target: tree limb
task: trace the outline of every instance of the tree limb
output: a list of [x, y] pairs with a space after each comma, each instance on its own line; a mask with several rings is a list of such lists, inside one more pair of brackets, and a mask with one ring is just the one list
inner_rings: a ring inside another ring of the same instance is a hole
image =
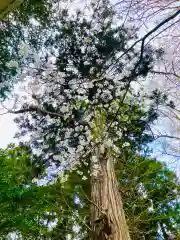
[[124, 55], [125, 55], [131, 50], [139, 43], [142, 42], [141, 47], [141, 51], [139, 63], [141, 59], [142, 59], [144, 47], [145, 41], [149, 36], [155, 32], [165, 24], [167, 23], [178, 16], [180, 14], [180, 10], [177, 10], [174, 14], [170, 16], [161, 22], [146, 34], [141, 38], [139, 39], [133, 44], [119, 57], [118, 58], [117, 60], [121, 59]]
[[50, 112], [37, 106], [31, 105], [30, 104], [29, 108], [24, 108], [17, 110], [12, 111], [14, 110], [8, 110], [8, 113], [17, 114], [25, 113], [30, 112], [36, 112], [41, 113], [47, 115], [59, 117], [62, 117], [62, 115], [55, 112]]
[[[122, 98], [121, 103], [125, 102], [124, 101], [130, 86], [132, 80], [131, 80], [134, 75], [136, 75], [136, 70], [139, 65], [142, 61], [143, 60], [143, 56], [145, 41], [147, 38], [161, 27], [168, 22], [173, 19], [180, 14], [180, 10], [178, 10], [172, 15], [164, 20], [155, 27], [150, 31], [143, 37], [138, 40], [120, 56], [117, 60], [121, 59], [121, 58], [131, 50], [133, 49], [135, 45], [136, 45], [140, 42], [142, 42], [141, 45], [141, 51], [139, 60], [136, 64], [134, 69], [129, 78], [128, 84], [127, 84], [125, 93], [124, 94]], [[114, 120], [118, 114], [120, 110], [120, 107], [119, 107], [115, 115]], [[109, 130], [112, 124], [113, 121], [113, 119], [109, 125], [108, 130]], [[113, 68], [109, 70], [110, 72]]]
[[169, 72], [157, 71], [150, 71], [150, 73], [162, 75], [170, 75], [174, 76], [178, 78], [180, 78], [180, 75], [177, 74], [173, 72]]
[[180, 137], [173, 136], [167, 135], [158, 135], [160, 136], [156, 136], [155, 139], [156, 140], [160, 138], [168, 138], [178, 140], [180, 140]]

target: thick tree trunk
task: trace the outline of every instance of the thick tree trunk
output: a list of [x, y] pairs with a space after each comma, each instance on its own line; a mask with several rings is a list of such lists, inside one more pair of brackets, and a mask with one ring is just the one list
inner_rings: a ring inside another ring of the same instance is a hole
[[100, 154], [100, 153], [97, 149], [96, 154], [97, 159], [96, 163], [92, 162], [92, 181], [91, 198], [93, 202], [91, 211], [92, 215], [91, 222], [93, 235], [92, 233], [92, 240], [130, 240], [129, 230], [128, 229], [124, 213], [122, 201], [120, 194], [118, 190], [116, 178], [115, 173], [113, 160], [109, 153]]

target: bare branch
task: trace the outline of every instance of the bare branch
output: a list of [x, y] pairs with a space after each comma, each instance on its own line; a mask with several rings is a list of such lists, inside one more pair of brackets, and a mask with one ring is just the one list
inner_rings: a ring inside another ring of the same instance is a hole
[[9, 113], [8, 110], [7, 112], [1, 113], [0, 114], [1, 115], [5, 115]]
[[180, 138], [175, 136], [165, 135], [158, 135], [160, 136], [156, 136], [155, 139], [156, 140], [160, 138], [168, 138], [178, 140], [180, 140]]
[[[170, 16], [161, 22], [146, 34], [141, 38], [135, 42], [135, 43], [131, 45], [131, 47], [126, 50], [118, 59], [118, 60], [120, 59], [136, 46], [138, 43], [143, 42], [141, 43], [141, 47], [140, 60], [138, 62], [138, 66], [141, 61], [143, 56], [143, 55], [145, 40], [151, 35], [155, 32], [165, 24], [167, 23], [178, 16], [180, 14], [180, 10], [177, 10], [174, 14]], [[110, 69], [110, 72], [112, 69], [114, 68]]]
[[174, 76], [178, 78], [180, 78], [180, 75], [179, 75], [174, 72], [170, 72], [156, 71], [150, 71], [150, 73], [162, 75], [170, 75]]
[[27, 108], [22, 108], [18, 110], [13, 110], [15, 111], [11, 110], [8, 110], [8, 113], [17, 114], [25, 113], [30, 112], [34, 112], [41, 113], [47, 115], [59, 117], [62, 117], [62, 115], [55, 112], [50, 112], [37, 106], [31, 105]]

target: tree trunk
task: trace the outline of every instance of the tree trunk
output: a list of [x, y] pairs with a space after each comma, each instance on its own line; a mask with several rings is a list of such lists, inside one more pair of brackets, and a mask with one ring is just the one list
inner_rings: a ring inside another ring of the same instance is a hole
[[120, 194], [118, 190], [116, 178], [115, 173], [113, 160], [109, 152], [101, 153], [99, 147], [96, 151], [96, 163], [92, 162], [92, 176], [91, 185], [92, 183], [91, 190], [91, 199], [93, 202], [91, 212], [92, 240], [130, 240], [129, 230], [128, 229], [124, 213], [122, 201]]

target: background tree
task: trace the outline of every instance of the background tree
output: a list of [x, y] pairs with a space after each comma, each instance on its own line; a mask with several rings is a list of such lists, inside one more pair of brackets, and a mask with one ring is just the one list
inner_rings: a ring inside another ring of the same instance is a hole
[[[91, 231], [90, 220], [90, 205], [92, 204], [90, 191], [91, 179], [89, 172], [90, 168], [83, 164], [79, 165], [70, 172], [66, 172], [63, 176], [59, 175], [55, 180], [46, 186], [38, 186], [34, 178], [39, 173], [41, 168], [30, 165], [32, 156], [28, 147], [16, 147], [12, 145], [7, 149], [1, 151], [1, 172], [0, 176], [1, 188], [1, 203], [0, 207], [1, 215], [1, 239], [6, 239], [7, 235], [14, 232], [24, 239], [68, 239], [68, 235], [75, 239], [89, 239], [89, 231]], [[159, 226], [163, 227], [163, 234], [166, 234], [163, 239], [167, 239], [168, 233], [174, 234], [178, 233], [179, 215], [179, 203], [178, 199], [179, 189], [179, 184], [174, 173], [169, 170], [161, 163], [155, 160], [139, 156], [125, 148], [122, 154], [126, 156], [126, 162], [117, 162], [116, 173], [120, 188], [127, 220], [131, 235], [131, 239], [157, 239], [162, 235]]]
[[[0, 214], [1, 218], [0, 225], [1, 239], [7, 239], [7, 236], [13, 233], [24, 239], [49, 239], [50, 235], [52, 235], [51, 239], [65, 239], [68, 233], [72, 233], [72, 229], [74, 224], [71, 212], [78, 210], [78, 205], [74, 201], [73, 195], [70, 195], [68, 191], [64, 191], [63, 186], [63, 179], [58, 180], [53, 184], [43, 186], [42, 183], [47, 181], [38, 182], [37, 176], [41, 175], [41, 178], [45, 176], [40, 165], [40, 159], [37, 159], [31, 152], [28, 146], [17, 146], [11, 145], [6, 149], [0, 151], [0, 183], [1, 187], [0, 194]], [[55, 235], [56, 229], [55, 228], [51, 234], [51, 229], [57, 221], [62, 232], [58, 232], [58, 238], [53, 237]], [[71, 206], [71, 210], [66, 204], [66, 199]]]
[[21, 3], [22, 2], [14, 0], [13, 2], [10, 0], [5, 1], [7, 2], [1, 1], [0, 4], [0, 18], [3, 19], [8, 12], [11, 11]]
[[[164, 51], [164, 57], [163, 62], [156, 65], [152, 72], [152, 76], [149, 80], [149, 85], [145, 88], [148, 90], [157, 88], [161, 91], [167, 92], [171, 99], [179, 105], [179, 59], [179, 41], [180, 37], [179, 26], [180, 21], [179, 17], [172, 19], [163, 27], [157, 31], [147, 40], [151, 43], [156, 46], [161, 46]], [[149, 31], [152, 25], [155, 25], [163, 19], [169, 16], [180, 8], [179, 1], [171, 1], [167, 0], [157, 1], [151, 0], [153, 1], [136, 0], [138, 1], [116, 1], [115, 6], [119, 15], [119, 19], [125, 24], [132, 24], [138, 27], [141, 35]], [[176, 131], [179, 127], [179, 122], [177, 119], [179, 109], [176, 111], [172, 111], [166, 108], [166, 109], [163, 108], [162, 107], [158, 125], [160, 131], [162, 135], [170, 135], [175, 137], [179, 137], [178, 131]], [[172, 163], [172, 168], [179, 168], [178, 162], [176, 160], [177, 164], [173, 164], [179, 155], [177, 151], [171, 150], [174, 148], [179, 149], [179, 140], [174, 138], [169, 139], [159, 138], [159, 144], [166, 146], [164, 150], [160, 152], [157, 156], [161, 154], [163, 158], [163, 156], [168, 155], [173, 161], [169, 160], [169, 164]], [[163, 118], [163, 126], [166, 122], [166, 126], [164, 129], [161, 127], [162, 123], [161, 118]]]
[[[34, 1], [22, 1], [22, 3], [18, 5], [18, 7], [8, 13], [4, 18], [0, 20], [0, 24], [1, 28], [0, 33], [0, 69], [1, 73], [0, 78], [0, 94], [2, 99], [8, 96], [8, 91], [13, 89], [16, 74], [20, 73], [24, 65], [24, 62], [19, 62], [19, 67], [16, 62], [16, 61], [20, 60], [19, 52], [24, 44], [30, 48], [38, 48], [40, 43], [42, 39], [43, 31], [48, 28], [47, 22], [48, 23], [53, 10], [53, 5], [56, 2], [46, 0]], [[7, 63], [10, 63], [11, 68], [8, 67]]]

